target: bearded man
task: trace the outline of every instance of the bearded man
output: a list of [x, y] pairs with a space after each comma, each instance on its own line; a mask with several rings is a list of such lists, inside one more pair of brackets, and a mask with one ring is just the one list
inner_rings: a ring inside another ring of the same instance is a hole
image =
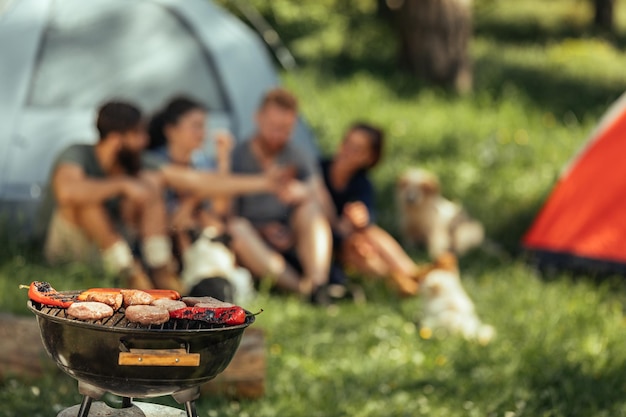
[[[181, 285], [171, 271], [171, 243], [167, 235], [165, 207], [159, 187], [149, 178], [149, 174], [141, 171], [141, 154], [148, 143], [140, 109], [131, 104], [114, 100], [101, 106], [98, 112], [96, 126], [100, 137], [96, 144], [73, 144], [59, 154], [53, 166], [48, 196], [44, 204], [44, 211], [49, 220], [43, 253], [49, 262], [71, 261], [98, 262], [109, 272], [123, 279], [120, 285], [140, 289], [148, 289], [153, 287], [179, 289]], [[137, 241], [141, 259], [134, 255], [131, 248]]]

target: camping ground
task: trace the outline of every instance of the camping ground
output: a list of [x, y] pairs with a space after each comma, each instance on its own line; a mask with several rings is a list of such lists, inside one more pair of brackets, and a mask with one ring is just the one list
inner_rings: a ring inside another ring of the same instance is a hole
[[[484, 222], [488, 234], [505, 252], [477, 251], [461, 259], [463, 282], [481, 317], [497, 329], [497, 338], [486, 346], [436, 334], [430, 337], [419, 332], [420, 299], [398, 301], [381, 283], [365, 283], [369, 301], [364, 305], [345, 304], [325, 310], [263, 292], [247, 309], [265, 309], [255, 324], [266, 333], [268, 369], [266, 394], [262, 399], [234, 401], [223, 398], [203, 398], [198, 405], [201, 416], [494, 416], [597, 417], [626, 415], [626, 342], [624, 313], [625, 287], [620, 276], [598, 280], [585, 276], [575, 278], [564, 273], [541, 278], [518, 252], [518, 240], [530, 224], [563, 165], [576, 153], [603, 112], [626, 88], [626, 12], [623, 2], [618, 2], [618, 32], [611, 43], [589, 32], [586, 25], [591, 15], [586, 0], [477, 1], [475, 35], [472, 44], [475, 78], [475, 93], [461, 98], [422, 84], [398, 72], [392, 64], [392, 38], [387, 29], [367, 17], [375, 1], [350, 1], [350, 13], [361, 17], [359, 25], [347, 26], [346, 10], [336, 0], [299, 5], [296, 1], [272, 2], [272, 19], [302, 66], [297, 71], [283, 74], [283, 81], [302, 98], [303, 112], [318, 136], [324, 152], [333, 149], [347, 123], [363, 118], [382, 124], [390, 135], [384, 163], [374, 172], [381, 223], [396, 234], [392, 201], [394, 178], [405, 166], [422, 165], [440, 174], [445, 195], [462, 202], [474, 216]], [[53, 269], [44, 266], [37, 255], [3, 235], [0, 257], [0, 310], [25, 315], [26, 294], [16, 286], [43, 278], [66, 290], [103, 284], [100, 276], [81, 266]], [[0, 383], [0, 416], [42, 416], [80, 402], [74, 380], [53, 371], [40, 380], [9, 378]], [[423, 260], [423, 253], [415, 249], [413, 256]]]

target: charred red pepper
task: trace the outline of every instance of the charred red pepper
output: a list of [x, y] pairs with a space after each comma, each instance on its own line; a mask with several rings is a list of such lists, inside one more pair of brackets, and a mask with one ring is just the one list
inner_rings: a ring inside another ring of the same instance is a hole
[[180, 309], [174, 310], [170, 312], [170, 318], [179, 319], [185, 319], [202, 321], [213, 324], [239, 325], [245, 323], [247, 314], [245, 310], [238, 306], [230, 306], [228, 307], [185, 307]]
[[28, 286], [19, 286], [22, 288], [28, 288], [28, 297], [33, 301], [46, 305], [65, 308], [69, 307], [76, 299], [76, 295], [60, 293], [52, 287], [50, 283], [41, 281], [34, 281]]

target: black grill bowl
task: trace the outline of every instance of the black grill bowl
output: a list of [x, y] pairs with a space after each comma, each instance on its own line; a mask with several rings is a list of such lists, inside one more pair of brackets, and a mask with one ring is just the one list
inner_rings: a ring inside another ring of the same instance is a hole
[[[82, 321], [50, 314], [45, 306], [29, 301], [27, 306], [37, 317], [42, 340], [47, 352], [64, 372], [81, 382], [111, 393], [126, 397], [146, 398], [170, 395], [199, 386], [212, 379], [226, 368], [232, 359], [240, 343], [244, 331], [256, 318], [249, 313], [245, 324], [234, 326], [220, 327], [188, 328], [184, 321], [180, 321], [178, 329], [166, 328], [106, 326], [98, 323]], [[131, 366], [118, 364], [120, 353], [133, 349], [163, 350], [184, 348], [188, 353], [199, 354], [199, 366]]]

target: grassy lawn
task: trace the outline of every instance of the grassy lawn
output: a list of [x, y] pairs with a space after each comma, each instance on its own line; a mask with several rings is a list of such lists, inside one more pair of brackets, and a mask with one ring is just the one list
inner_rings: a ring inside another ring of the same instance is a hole
[[[619, 277], [602, 281], [563, 274], [545, 280], [524, 262], [518, 244], [565, 163], [575, 154], [609, 104], [626, 90], [626, 5], [617, 1], [619, 33], [609, 41], [594, 35], [586, 26], [591, 17], [586, 0], [477, 1], [472, 52], [475, 76], [475, 93], [462, 98], [426, 85], [397, 70], [394, 65], [394, 38], [388, 29], [367, 15], [375, 2], [362, 0], [306, 2], [285, 1], [258, 2], [259, 7], [279, 31], [300, 64], [297, 70], [283, 74], [283, 81], [301, 97], [303, 113], [318, 136], [323, 153], [333, 151], [348, 123], [359, 118], [383, 125], [389, 136], [384, 163], [374, 172], [381, 224], [397, 234], [392, 198], [395, 176], [408, 166], [425, 166], [440, 175], [446, 196], [462, 202], [485, 226], [490, 239], [505, 249], [505, 256], [478, 250], [461, 259], [463, 282], [481, 317], [497, 329], [497, 338], [487, 346], [437, 334], [427, 338], [419, 333], [420, 299], [399, 300], [379, 283], [365, 282], [369, 303], [362, 305], [343, 304], [329, 309], [314, 308], [291, 298], [262, 293], [247, 309], [265, 309], [254, 325], [265, 330], [267, 346], [267, 394], [256, 401], [203, 397], [198, 405], [201, 416], [387, 416], [592, 417], [626, 416], [626, 333], [623, 311], [624, 285]], [[78, 265], [55, 270], [45, 267], [30, 249], [11, 245], [7, 237], [0, 258], [0, 311], [25, 314], [26, 293], [16, 286], [39, 278], [65, 290], [106, 285], [109, 279]], [[0, 383], [0, 416], [48, 416], [80, 401], [74, 379], [52, 372], [36, 382], [12, 377]], [[420, 260], [425, 254], [417, 250], [411, 253]]]

